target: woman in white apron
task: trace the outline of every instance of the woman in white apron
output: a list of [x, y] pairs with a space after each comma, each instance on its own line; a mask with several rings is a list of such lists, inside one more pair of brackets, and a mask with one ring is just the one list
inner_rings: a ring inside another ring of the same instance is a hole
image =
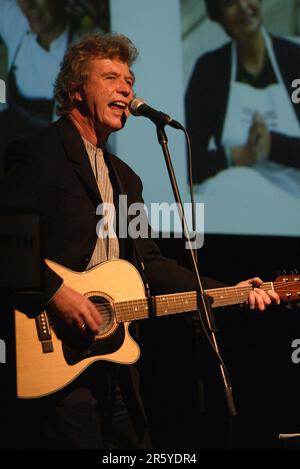
[[194, 182], [200, 183], [215, 175], [220, 171], [235, 166], [251, 167], [256, 170], [268, 181], [294, 197], [300, 197], [300, 108], [291, 101], [292, 90], [291, 85], [293, 80], [300, 75], [300, 47], [290, 41], [270, 36], [262, 27], [261, 0], [232, 0], [225, 2], [221, 0], [206, 0], [207, 12], [212, 20], [218, 21], [232, 39], [229, 44], [200, 58], [196, 65], [188, 87], [186, 102], [187, 118], [187, 126], [191, 137], [193, 152]]

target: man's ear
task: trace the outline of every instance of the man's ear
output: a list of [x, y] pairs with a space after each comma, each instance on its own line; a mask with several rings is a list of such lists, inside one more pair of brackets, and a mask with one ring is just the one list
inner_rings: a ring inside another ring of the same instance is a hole
[[77, 90], [76, 92], [75, 90], [72, 96], [73, 100], [75, 101], [82, 102], [83, 100], [81, 91]]

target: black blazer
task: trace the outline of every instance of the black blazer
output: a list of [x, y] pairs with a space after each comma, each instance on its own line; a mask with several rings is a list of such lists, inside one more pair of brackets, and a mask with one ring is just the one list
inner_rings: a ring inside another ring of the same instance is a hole
[[[231, 67], [231, 41], [224, 46], [206, 54], [199, 58], [195, 66], [188, 85], [186, 96], [186, 122], [192, 145], [194, 182], [199, 183], [216, 174], [228, 166], [224, 150], [220, 142], [228, 103]], [[300, 46], [288, 40], [276, 37], [271, 37], [276, 59], [288, 93], [291, 97], [293, 90], [291, 86], [294, 79], [299, 77], [300, 51]], [[287, 137], [279, 133], [271, 132], [272, 140], [270, 160], [289, 166], [300, 168], [300, 139]], [[216, 140], [217, 150], [207, 151], [208, 142], [212, 135]], [[292, 103], [300, 123], [300, 106]]]
[[[75, 271], [85, 270], [95, 247], [96, 239], [96, 225], [99, 219], [95, 211], [101, 199], [98, 189], [81, 136], [70, 120], [64, 117], [32, 137], [17, 141], [8, 148], [6, 162], [6, 176], [0, 185], [1, 207], [7, 209], [26, 210], [35, 211], [41, 214], [44, 239], [45, 257], [57, 262]], [[152, 294], [169, 293], [195, 289], [196, 285], [192, 273], [175, 262], [162, 256], [156, 243], [150, 239], [137, 239], [134, 246], [132, 239], [120, 240], [120, 257], [128, 260], [140, 269], [137, 252], [144, 263], [146, 276]], [[105, 157], [114, 189], [115, 204], [118, 210], [118, 194], [126, 194], [128, 198], [128, 205], [135, 202], [142, 202], [142, 184], [139, 178], [130, 167], [114, 155], [105, 153]], [[44, 302], [49, 300], [62, 283], [62, 279], [46, 267], [45, 295]], [[223, 284], [204, 278], [204, 288], [214, 288]]]

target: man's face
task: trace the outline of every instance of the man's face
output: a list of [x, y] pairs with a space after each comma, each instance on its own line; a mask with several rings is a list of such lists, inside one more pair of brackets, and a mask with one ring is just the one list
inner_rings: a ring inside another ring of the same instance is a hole
[[52, 0], [18, 0], [19, 5], [23, 13], [26, 17], [29, 23], [32, 32], [38, 35], [42, 35], [44, 33], [49, 33], [56, 27], [57, 23], [62, 21], [62, 17], [64, 17], [64, 1]]
[[220, 0], [220, 22], [228, 34], [235, 40], [243, 40], [258, 30], [262, 23], [261, 5], [259, 0]]
[[101, 58], [91, 59], [87, 69], [87, 80], [81, 92], [75, 94], [75, 100], [79, 95], [82, 107], [81, 112], [87, 116], [91, 124], [97, 132], [107, 136], [112, 132], [119, 130], [123, 127], [129, 114], [128, 105], [133, 97], [133, 85], [134, 81], [133, 76], [127, 64], [117, 59]]

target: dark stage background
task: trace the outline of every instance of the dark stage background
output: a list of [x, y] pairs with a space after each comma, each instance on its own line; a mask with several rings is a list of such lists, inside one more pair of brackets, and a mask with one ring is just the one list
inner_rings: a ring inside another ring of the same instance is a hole
[[[300, 310], [295, 306], [291, 309], [282, 306], [269, 308], [266, 313], [253, 313], [236, 306], [214, 310], [219, 330], [218, 337], [221, 352], [229, 370], [238, 416], [233, 420], [232, 448], [276, 448], [280, 446], [277, 438], [278, 434], [300, 432], [300, 412], [298, 402], [300, 392], [299, 365], [291, 363], [292, 341], [300, 337]], [[141, 322], [139, 343], [142, 351], [141, 358], [138, 363], [141, 373], [141, 384], [152, 432], [155, 449], [227, 448], [229, 443], [229, 422], [219, 370], [209, 348], [201, 335], [195, 334], [194, 325], [182, 315]], [[221, 236], [206, 235], [204, 246], [199, 253], [200, 268], [202, 273], [231, 284], [258, 274], [266, 281], [275, 279], [278, 269], [299, 268], [299, 238]], [[0, 398], [1, 448], [14, 447], [14, 432], [13, 417], [18, 415], [18, 407], [12, 398], [14, 386], [13, 342], [9, 340], [7, 315], [1, 315], [1, 338], [7, 340], [7, 364], [0, 364], [1, 382]], [[178, 260], [182, 264], [187, 265], [187, 257], [180, 239], [165, 240], [158, 240], [163, 253]], [[201, 383], [204, 383], [205, 413], [202, 412]]]
[[[295, 304], [290, 310], [286, 306], [270, 307], [266, 313], [254, 313], [239, 307], [230, 307], [214, 310], [219, 331], [218, 338], [221, 352], [229, 371], [238, 415], [233, 421], [232, 441], [229, 437], [229, 421], [218, 367], [206, 342], [183, 317], [162, 318], [143, 322], [142, 338], [145, 342], [141, 361], [142, 381], [149, 417], [154, 429], [153, 437], [157, 448], [227, 448], [230, 440], [233, 448], [279, 448], [278, 433], [300, 433], [300, 414], [298, 399], [300, 391], [299, 366], [292, 363], [292, 341], [300, 337], [300, 311]], [[275, 280], [278, 270], [299, 268], [299, 238], [223, 236], [206, 235], [204, 246], [199, 252], [199, 262], [201, 273], [223, 281], [231, 285], [238, 281], [258, 275], [265, 281]], [[181, 263], [187, 266], [187, 258], [181, 240], [159, 240], [163, 254], [176, 258]], [[205, 413], [201, 413], [200, 382], [204, 382]], [[197, 378], [201, 369], [201, 381]]]

